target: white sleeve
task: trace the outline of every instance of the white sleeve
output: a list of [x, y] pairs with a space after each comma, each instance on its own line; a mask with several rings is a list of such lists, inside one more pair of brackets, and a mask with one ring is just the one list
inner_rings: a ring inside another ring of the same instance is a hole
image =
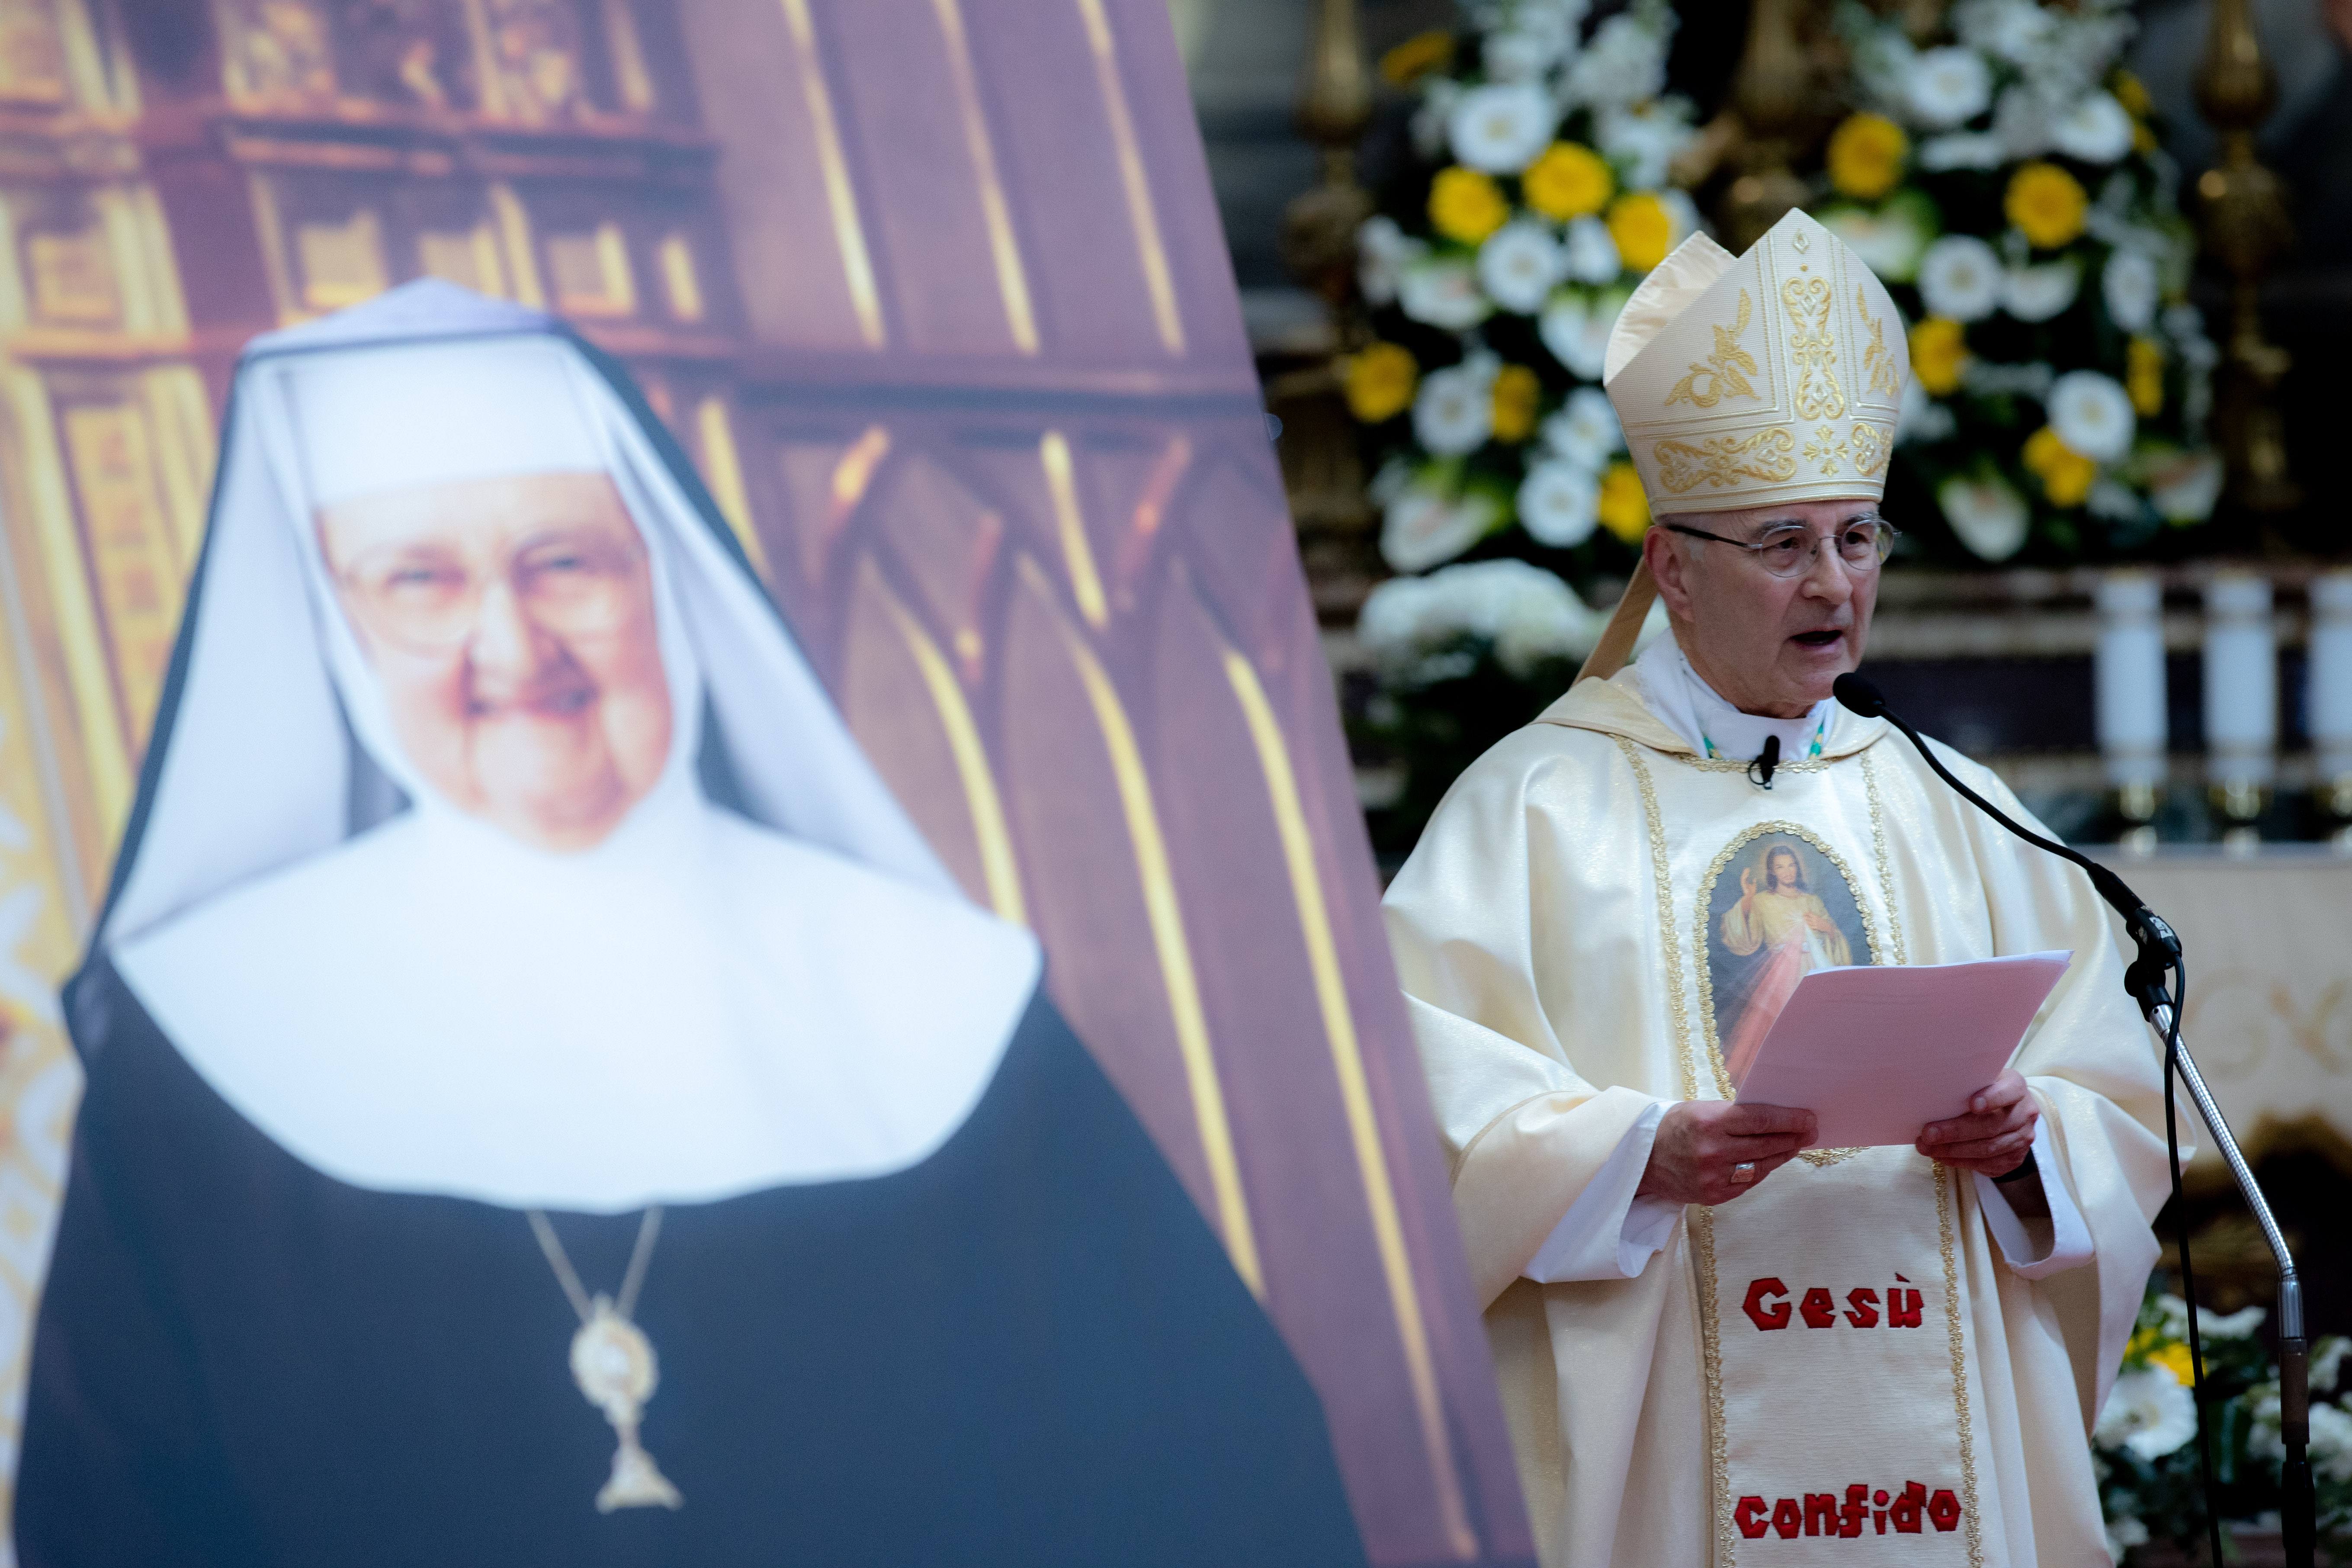
[[1666, 1246], [1684, 1205], [1658, 1198], [1636, 1196], [1662, 1118], [1670, 1102], [1655, 1100], [1623, 1136], [1536, 1253], [1524, 1272], [1528, 1279], [1545, 1283], [1628, 1279], [1639, 1276], [1651, 1257]]
[[2068, 1190], [2050, 1140], [2050, 1119], [2045, 1115], [2037, 1123], [2032, 1154], [2041, 1173], [2042, 1184], [2051, 1213], [2052, 1245], [2046, 1257], [2033, 1257], [2034, 1244], [2024, 1225], [2011, 1207], [1999, 1185], [1981, 1173], [1974, 1173], [1978, 1199], [1992, 1235], [2012, 1271], [2026, 1279], [2040, 1279], [2077, 1267], [2092, 1259], [2094, 1248], [2086, 1223]]

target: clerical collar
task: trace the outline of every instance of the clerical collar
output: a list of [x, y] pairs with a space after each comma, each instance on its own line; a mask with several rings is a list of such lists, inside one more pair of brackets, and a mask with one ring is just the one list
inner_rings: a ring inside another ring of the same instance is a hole
[[1834, 700], [1825, 699], [1799, 718], [1784, 720], [1742, 712], [1717, 694], [1695, 670], [1670, 632], [1656, 637], [1637, 659], [1644, 704], [1702, 755], [1748, 761], [1761, 752], [1768, 735], [1780, 738], [1780, 757], [1787, 762], [1820, 755], [1826, 745], [1835, 710]]

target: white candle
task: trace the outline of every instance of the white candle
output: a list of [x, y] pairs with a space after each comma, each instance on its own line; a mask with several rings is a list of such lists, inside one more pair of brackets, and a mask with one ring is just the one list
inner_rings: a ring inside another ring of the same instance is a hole
[[2119, 789], [2160, 787], [2164, 782], [2168, 737], [2166, 667], [2161, 620], [2161, 584], [2152, 572], [2121, 569], [2105, 574], [2094, 596], [2100, 621], [2094, 662], [2096, 735], [2108, 785]]
[[2352, 570], [2337, 570], [2317, 576], [2310, 585], [2311, 628], [2306, 693], [2309, 733], [2314, 746], [2320, 788], [2326, 790], [2339, 778], [2352, 773]]
[[2272, 590], [2268, 579], [2243, 572], [2217, 574], [2206, 587], [2203, 709], [2210, 779], [2221, 786], [2268, 786], [2274, 778], [2277, 720], [2275, 639], [2272, 620]]

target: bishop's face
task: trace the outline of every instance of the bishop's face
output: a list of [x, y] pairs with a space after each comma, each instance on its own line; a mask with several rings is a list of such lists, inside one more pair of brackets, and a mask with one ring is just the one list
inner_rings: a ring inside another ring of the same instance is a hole
[[601, 842], [659, 778], [670, 746], [673, 710], [659, 651], [646, 548], [611, 479], [603, 474], [550, 473], [455, 482], [362, 498], [320, 509], [320, 541], [351, 625], [379, 677], [400, 742], [418, 773], [457, 806], [544, 849], [575, 850]]

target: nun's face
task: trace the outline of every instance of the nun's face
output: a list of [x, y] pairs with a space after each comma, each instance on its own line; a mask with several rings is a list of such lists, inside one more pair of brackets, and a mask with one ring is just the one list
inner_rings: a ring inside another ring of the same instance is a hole
[[320, 542], [351, 623], [380, 678], [399, 739], [417, 772], [457, 806], [541, 847], [569, 851], [599, 843], [656, 781], [667, 760], [674, 715], [658, 647], [646, 548], [611, 479], [601, 474], [538, 474], [436, 485], [340, 503], [320, 510]]

